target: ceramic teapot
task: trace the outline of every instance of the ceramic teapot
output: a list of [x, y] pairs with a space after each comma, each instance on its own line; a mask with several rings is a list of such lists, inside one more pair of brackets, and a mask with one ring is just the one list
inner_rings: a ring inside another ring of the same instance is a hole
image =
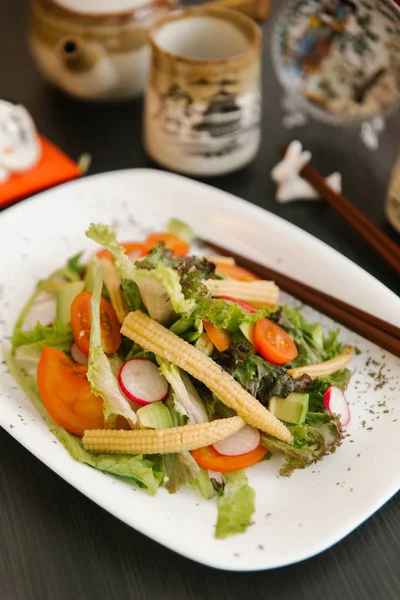
[[[150, 51], [147, 41], [149, 30], [159, 19], [178, 6], [180, 0], [91, 0], [30, 0], [28, 39], [34, 61], [44, 77], [63, 91], [78, 98], [92, 101], [99, 100], [108, 101], [129, 99], [139, 96], [144, 90], [148, 72]], [[270, 0], [220, 0], [218, 4], [243, 12], [257, 20], [264, 20], [269, 12]]]

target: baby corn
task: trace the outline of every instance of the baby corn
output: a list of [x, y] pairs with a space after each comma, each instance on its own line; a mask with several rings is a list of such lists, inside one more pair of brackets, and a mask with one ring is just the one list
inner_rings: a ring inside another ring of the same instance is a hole
[[300, 378], [303, 374], [307, 374], [313, 379], [329, 375], [346, 366], [353, 357], [355, 352], [353, 347], [347, 346], [342, 353], [329, 360], [316, 364], [303, 366], [287, 370], [289, 374], [294, 380]]
[[188, 451], [213, 444], [239, 431], [246, 423], [238, 416], [229, 418], [216, 420], [211, 422], [188, 425], [171, 428], [154, 430], [111, 430], [107, 429], [97, 430], [86, 430], [82, 439], [85, 449], [95, 452], [126, 454], [155, 454], [172, 453]]
[[145, 350], [152, 351], [158, 356], [175, 364], [203, 383], [227, 406], [235, 410], [246, 423], [288, 443], [293, 443], [292, 435], [285, 425], [271, 413], [213, 360], [140, 311], [136, 311], [128, 314], [121, 328], [123, 334], [142, 346]]
[[264, 280], [244, 282], [232, 280], [207, 280], [204, 282], [213, 297], [224, 296], [230, 296], [242, 301], [262, 306], [269, 304], [275, 305], [278, 301], [279, 289], [273, 281], [262, 281]]
[[109, 260], [103, 257], [100, 262], [104, 275], [104, 281], [110, 296], [111, 303], [115, 310], [120, 323], [122, 323], [129, 311], [124, 297], [122, 291], [121, 284], [121, 280], [113, 263]]

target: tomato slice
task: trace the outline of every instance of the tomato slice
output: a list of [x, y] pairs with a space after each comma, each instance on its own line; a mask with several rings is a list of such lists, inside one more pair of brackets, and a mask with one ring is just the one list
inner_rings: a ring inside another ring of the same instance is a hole
[[218, 453], [213, 446], [208, 446], [191, 451], [192, 456], [198, 465], [203, 468], [218, 472], [230, 472], [247, 468], [261, 461], [268, 452], [268, 449], [260, 445], [251, 452], [238, 456], [225, 456]]
[[282, 328], [269, 319], [259, 319], [256, 324], [254, 334], [254, 343], [257, 350], [264, 359], [276, 364], [282, 364], [292, 361], [298, 354], [298, 350], [291, 336]]
[[260, 277], [259, 277], [250, 271], [244, 268], [234, 264], [230, 264], [222, 263], [215, 262], [216, 266], [216, 272], [224, 275], [229, 278], [241, 281], [251, 281], [260, 280]]
[[206, 331], [212, 342], [219, 352], [223, 352], [229, 348], [231, 341], [231, 335], [227, 330], [223, 329], [219, 329], [211, 323], [207, 321], [203, 321], [203, 325]]
[[187, 255], [191, 247], [183, 240], [177, 236], [171, 233], [167, 232], [157, 232], [149, 235], [146, 239], [143, 245], [145, 253], [149, 253], [156, 244], [161, 241], [165, 242], [166, 248], [173, 250], [173, 256], [180, 256]]
[[92, 393], [86, 376], [88, 367], [76, 364], [61, 351], [50, 347], [43, 347], [37, 371], [37, 378], [39, 393], [46, 408], [55, 421], [70, 432], [82, 436], [86, 429], [100, 429], [104, 428], [103, 405], [103, 400]]
[[[92, 324], [92, 314], [90, 300], [91, 302], [92, 292], [82, 292], [75, 297], [72, 303], [70, 312], [72, 332], [76, 343], [81, 351], [87, 354], [89, 353], [91, 322]], [[105, 298], [101, 298], [100, 308], [101, 336], [103, 348], [106, 353], [111, 354], [117, 351], [121, 343], [120, 323], [113, 307]]]
[[[136, 258], [137, 259], [143, 256], [145, 253], [143, 246], [143, 243], [139, 242], [121, 242], [121, 245], [125, 248], [125, 252], [131, 260]], [[97, 252], [98, 258], [106, 258], [112, 262], [114, 262], [114, 257], [107, 249], [103, 249]]]

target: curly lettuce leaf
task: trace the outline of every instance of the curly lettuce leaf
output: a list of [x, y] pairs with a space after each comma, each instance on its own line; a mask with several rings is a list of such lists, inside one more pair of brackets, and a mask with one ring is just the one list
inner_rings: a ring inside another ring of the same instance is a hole
[[305, 424], [296, 426], [287, 425], [294, 437], [294, 444], [290, 445], [267, 434], [263, 433], [261, 443], [273, 453], [282, 454], [286, 459], [280, 470], [280, 475], [285, 476], [290, 476], [295, 469], [303, 469], [316, 462], [323, 459], [324, 456], [335, 452], [337, 447], [341, 445], [343, 438], [342, 428], [338, 416], [325, 413], [309, 413], [307, 415]]
[[131, 279], [136, 269], [134, 265], [126, 254], [124, 248], [117, 240], [116, 233], [108, 226], [100, 223], [96, 224], [92, 222], [86, 232], [86, 236], [106, 248], [113, 256], [116, 269], [121, 279]]
[[330, 386], [334, 386], [338, 387], [344, 391], [347, 389], [352, 374], [350, 370], [346, 368], [343, 368], [330, 375], [318, 378], [313, 380], [308, 388], [307, 392], [309, 393], [309, 410], [313, 412], [325, 411], [325, 407], [323, 399], [325, 392]]
[[137, 269], [133, 278], [138, 286], [142, 299], [151, 317], [164, 324], [176, 319], [179, 314], [184, 315], [192, 312], [195, 307], [195, 300], [184, 296], [178, 272], [172, 268], [159, 263], [154, 269]]
[[140, 455], [133, 456], [129, 455], [95, 454], [85, 450], [79, 437], [68, 432], [51, 417], [41, 400], [38, 389], [36, 379], [22, 370], [18, 367], [10, 352], [5, 351], [3, 354], [10, 373], [28, 397], [47, 424], [50, 430], [66, 448], [74, 460], [88, 465], [99, 470], [131, 480], [146, 490], [152, 495], [156, 494], [161, 478], [159, 472], [155, 469], [152, 461]]
[[121, 285], [124, 297], [128, 307], [129, 311], [142, 310], [140, 311], [147, 312], [145, 307], [137, 284], [135, 281], [128, 279], [121, 279]]
[[11, 343], [14, 351], [20, 346], [36, 344], [38, 348], [42, 348], [45, 346], [51, 346], [64, 351], [68, 350], [73, 342], [73, 338], [71, 326], [70, 324], [65, 324], [55, 320], [50, 327], [38, 323], [33, 329], [27, 330], [21, 330], [20, 328], [16, 328], [12, 337]]
[[188, 482], [188, 486], [193, 489], [199, 492], [204, 499], [209, 500], [216, 496], [216, 492], [207, 470], [200, 467], [198, 474], [192, 479]]
[[198, 476], [200, 472], [200, 468], [192, 457], [190, 452], [180, 452], [180, 453], [161, 454], [161, 463], [163, 474], [162, 483], [171, 494], [177, 492], [182, 487], [194, 481]]
[[99, 268], [96, 275], [94, 289], [91, 300], [92, 316], [92, 322], [90, 338], [89, 359], [87, 377], [90, 383], [93, 394], [102, 398], [104, 402], [104, 418], [108, 425], [113, 425], [119, 415], [127, 419], [131, 424], [135, 424], [137, 420], [136, 415], [132, 408], [130, 403], [122, 393], [120, 389], [116, 376], [113, 371], [113, 366], [116, 371], [115, 362], [120, 360], [117, 356], [111, 361], [104, 352], [101, 341], [100, 309], [101, 293], [103, 283], [102, 270], [103, 269]]
[[246, 341], [234, 341], [228, 349], [222, 353], [215, 352], [212, 358], [227, 371], [252, 395], [259, 400], [262, 404], [267, 405], [268, 399], [272, 396], [278, 396], [285, 398], [292, 392], [302, 392], [306, 390], [311, 380], [308, 375], [296, 380], [292, 379], [285, 368], [271, 363], [265, 360], [260, 356], [252, 354], [252, 348], [250, 343]]
[[67, 268], [74, 272], [79, 279], [81, 279], [84, 272], [85, 272], [86, 268], [86, 264], [81, 261], [81, 259], [83, 255], [83, 251], [81, 251], [70, 258], [68, 259], [67, 264]]
[[174, 393], [174, 408], [182, 415], [188, 417], [189, 424], [194, 424], [208, 421], [208, 416], [203, 402], [189, 376], [186, 372], [170, 363], [164, 361], [160, 363], [160, 371], [164, 376], [172, 388]]
[[248, 479], [243, 471], [237, 471], [230, 473], [224, 473], [225, 486], [222, 495], [218, 497], [218, 516], [216, 526], [216, 539], [222, 539], [240, 533], [244, 533], [251, 524], [252, 518], [255, 511], [255, 492], [248, 484]]

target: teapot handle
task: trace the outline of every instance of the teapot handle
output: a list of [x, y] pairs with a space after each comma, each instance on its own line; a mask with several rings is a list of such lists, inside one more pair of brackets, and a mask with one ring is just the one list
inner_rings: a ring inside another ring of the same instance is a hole
[[211, 2], [207, 2], [206, 5], [211, 5], [224, 6], [225, 8], [229, 8], [245, 14], [256, 21], [261, 22], [265, 21], [268, 17], [271, 9], [271, 0], [214, 0]]

